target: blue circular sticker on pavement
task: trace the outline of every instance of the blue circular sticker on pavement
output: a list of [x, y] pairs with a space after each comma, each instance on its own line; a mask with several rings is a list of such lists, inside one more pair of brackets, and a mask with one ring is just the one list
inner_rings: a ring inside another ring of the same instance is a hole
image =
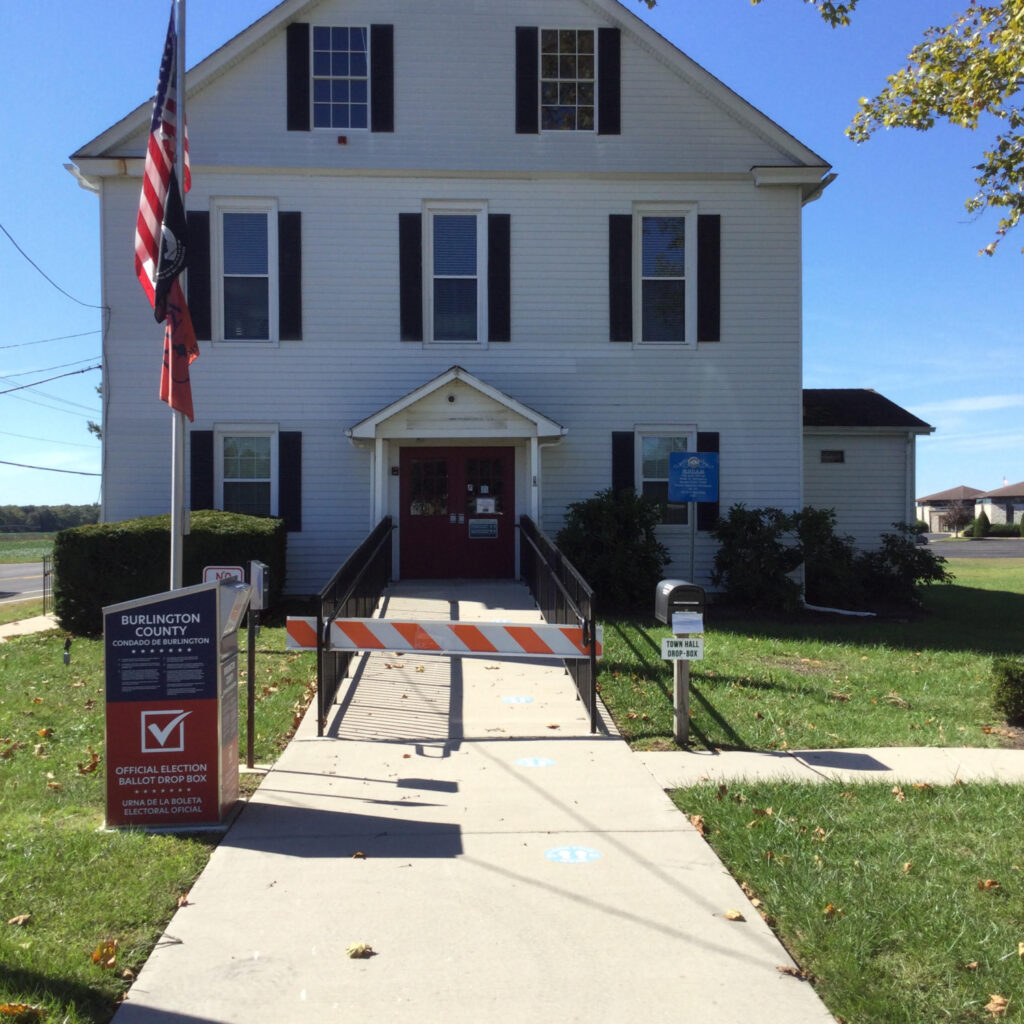
[[556, 762], [552, 759], [543, 757], [525, 757], [516, 760], [515, 764], [520, 767], [529, 768], [544, 768], [554, 766]]
[[549, 861], [566, 864], [580, 864], [592, 862], [600, 859], [602, 855], [600, 851], [590, 847], [570, 845], [551, 848], [545, 851], [544, 855]]
[[509, 704], [525, 704], [532, 703], [534, 699], [528, 696], [506, 696], [502, 698], [502, 702]]

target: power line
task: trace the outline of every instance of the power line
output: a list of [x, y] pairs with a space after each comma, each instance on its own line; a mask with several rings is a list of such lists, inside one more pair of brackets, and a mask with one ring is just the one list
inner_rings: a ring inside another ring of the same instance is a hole
[[0, 222], [0, 229], [23, 258], [53, 287], [62, 294], [77, 304], [87, 308], [109, 311], [109, 307], [87, 303], [76, 298], [60, 286], [35, 263], [20, 246]]
[[5, 374], [2, 379], [6, 380], [14, 377], [28, 375], [32, 373], [45, 372], [79, 365], [79, 364], [90, 361], [90, 359], [80, 359], [65, 364], [61, 364], [49, 367], [41, 368], [31, 371], [22, 371]]
[[13, 348], [31, 346], [46, 343], [73, 339], [87, 336], [103, 332], [97, 330], [83, 332], [25, 342], [18, 343], [7, 345], [0, 345], [0, 350], [12, 349]]
[[59, 375], [32, 383], [20, 385], [5, 391], [0, 391], [0, 395], [9, 394], [13, 392], [47, 383], [54, 380], [95, 370], [101, 369], [101, 363], [78, 370]]
[[35, 470], [96, 477], [102, 476], [100, 473], [70, 470], [22, 464], [4, 460], [0, 460], [0, 464]]
[[51, 439], [0, 431], [0, 436], [6, 436], [21, 439], [37, 441], [44, 443], [85, 448], [92, 450], [96, 449], [96, 444], [84, 444], [59, 440], [55, 439]]

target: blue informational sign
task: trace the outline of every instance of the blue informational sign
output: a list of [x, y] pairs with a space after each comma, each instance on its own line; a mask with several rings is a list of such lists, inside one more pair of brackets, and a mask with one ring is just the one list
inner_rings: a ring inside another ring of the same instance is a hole
[[718, 500], [719, 482], [719, 454], [713, 453], [669, 452], [669, 461], [668, 502], [673, 503], [700, 502], [713, 502]]

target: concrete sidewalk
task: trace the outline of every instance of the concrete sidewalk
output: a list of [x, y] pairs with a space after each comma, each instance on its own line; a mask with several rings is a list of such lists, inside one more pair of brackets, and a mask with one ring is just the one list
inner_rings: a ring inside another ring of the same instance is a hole
[[[706, 1019], [721, 1024], [825, 1024], [833, 1020], [810, 986], [777, 970], [792, 961], [723, 867], [638, 757], [616, 735], [591, 735], [570, 679], [559, 664], [391, 654], [368, 656], [341, 694], [326, 736], [318, 740], [312, 711], [215, 852], [115, 1016], [115, 1024], [299, 1022], [549, 1024]], [[515, 583], [444, 585], [395, 584], [387, 616], [540, 621], [525, 588]], [[368, 942], [375, 955], [349, 960], [346, 946]], [[742, 910], [744, 922], [726, 920], [730, 909]]]

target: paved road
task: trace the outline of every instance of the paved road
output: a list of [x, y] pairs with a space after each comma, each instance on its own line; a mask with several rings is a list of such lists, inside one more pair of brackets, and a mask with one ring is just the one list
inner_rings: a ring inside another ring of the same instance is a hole
[[40, 599], [43, 593], [43, 567], [41, 562], [26, 563], [0, 564], [0, 604], [29, 600]]
[[981, 540], [956, 540], [940, 539], [930, 541], [929, 547], [932, 552], [948, 559], [955, 558], [1024, 558], [1024, 539], [1002, 538], [985, 538]]

